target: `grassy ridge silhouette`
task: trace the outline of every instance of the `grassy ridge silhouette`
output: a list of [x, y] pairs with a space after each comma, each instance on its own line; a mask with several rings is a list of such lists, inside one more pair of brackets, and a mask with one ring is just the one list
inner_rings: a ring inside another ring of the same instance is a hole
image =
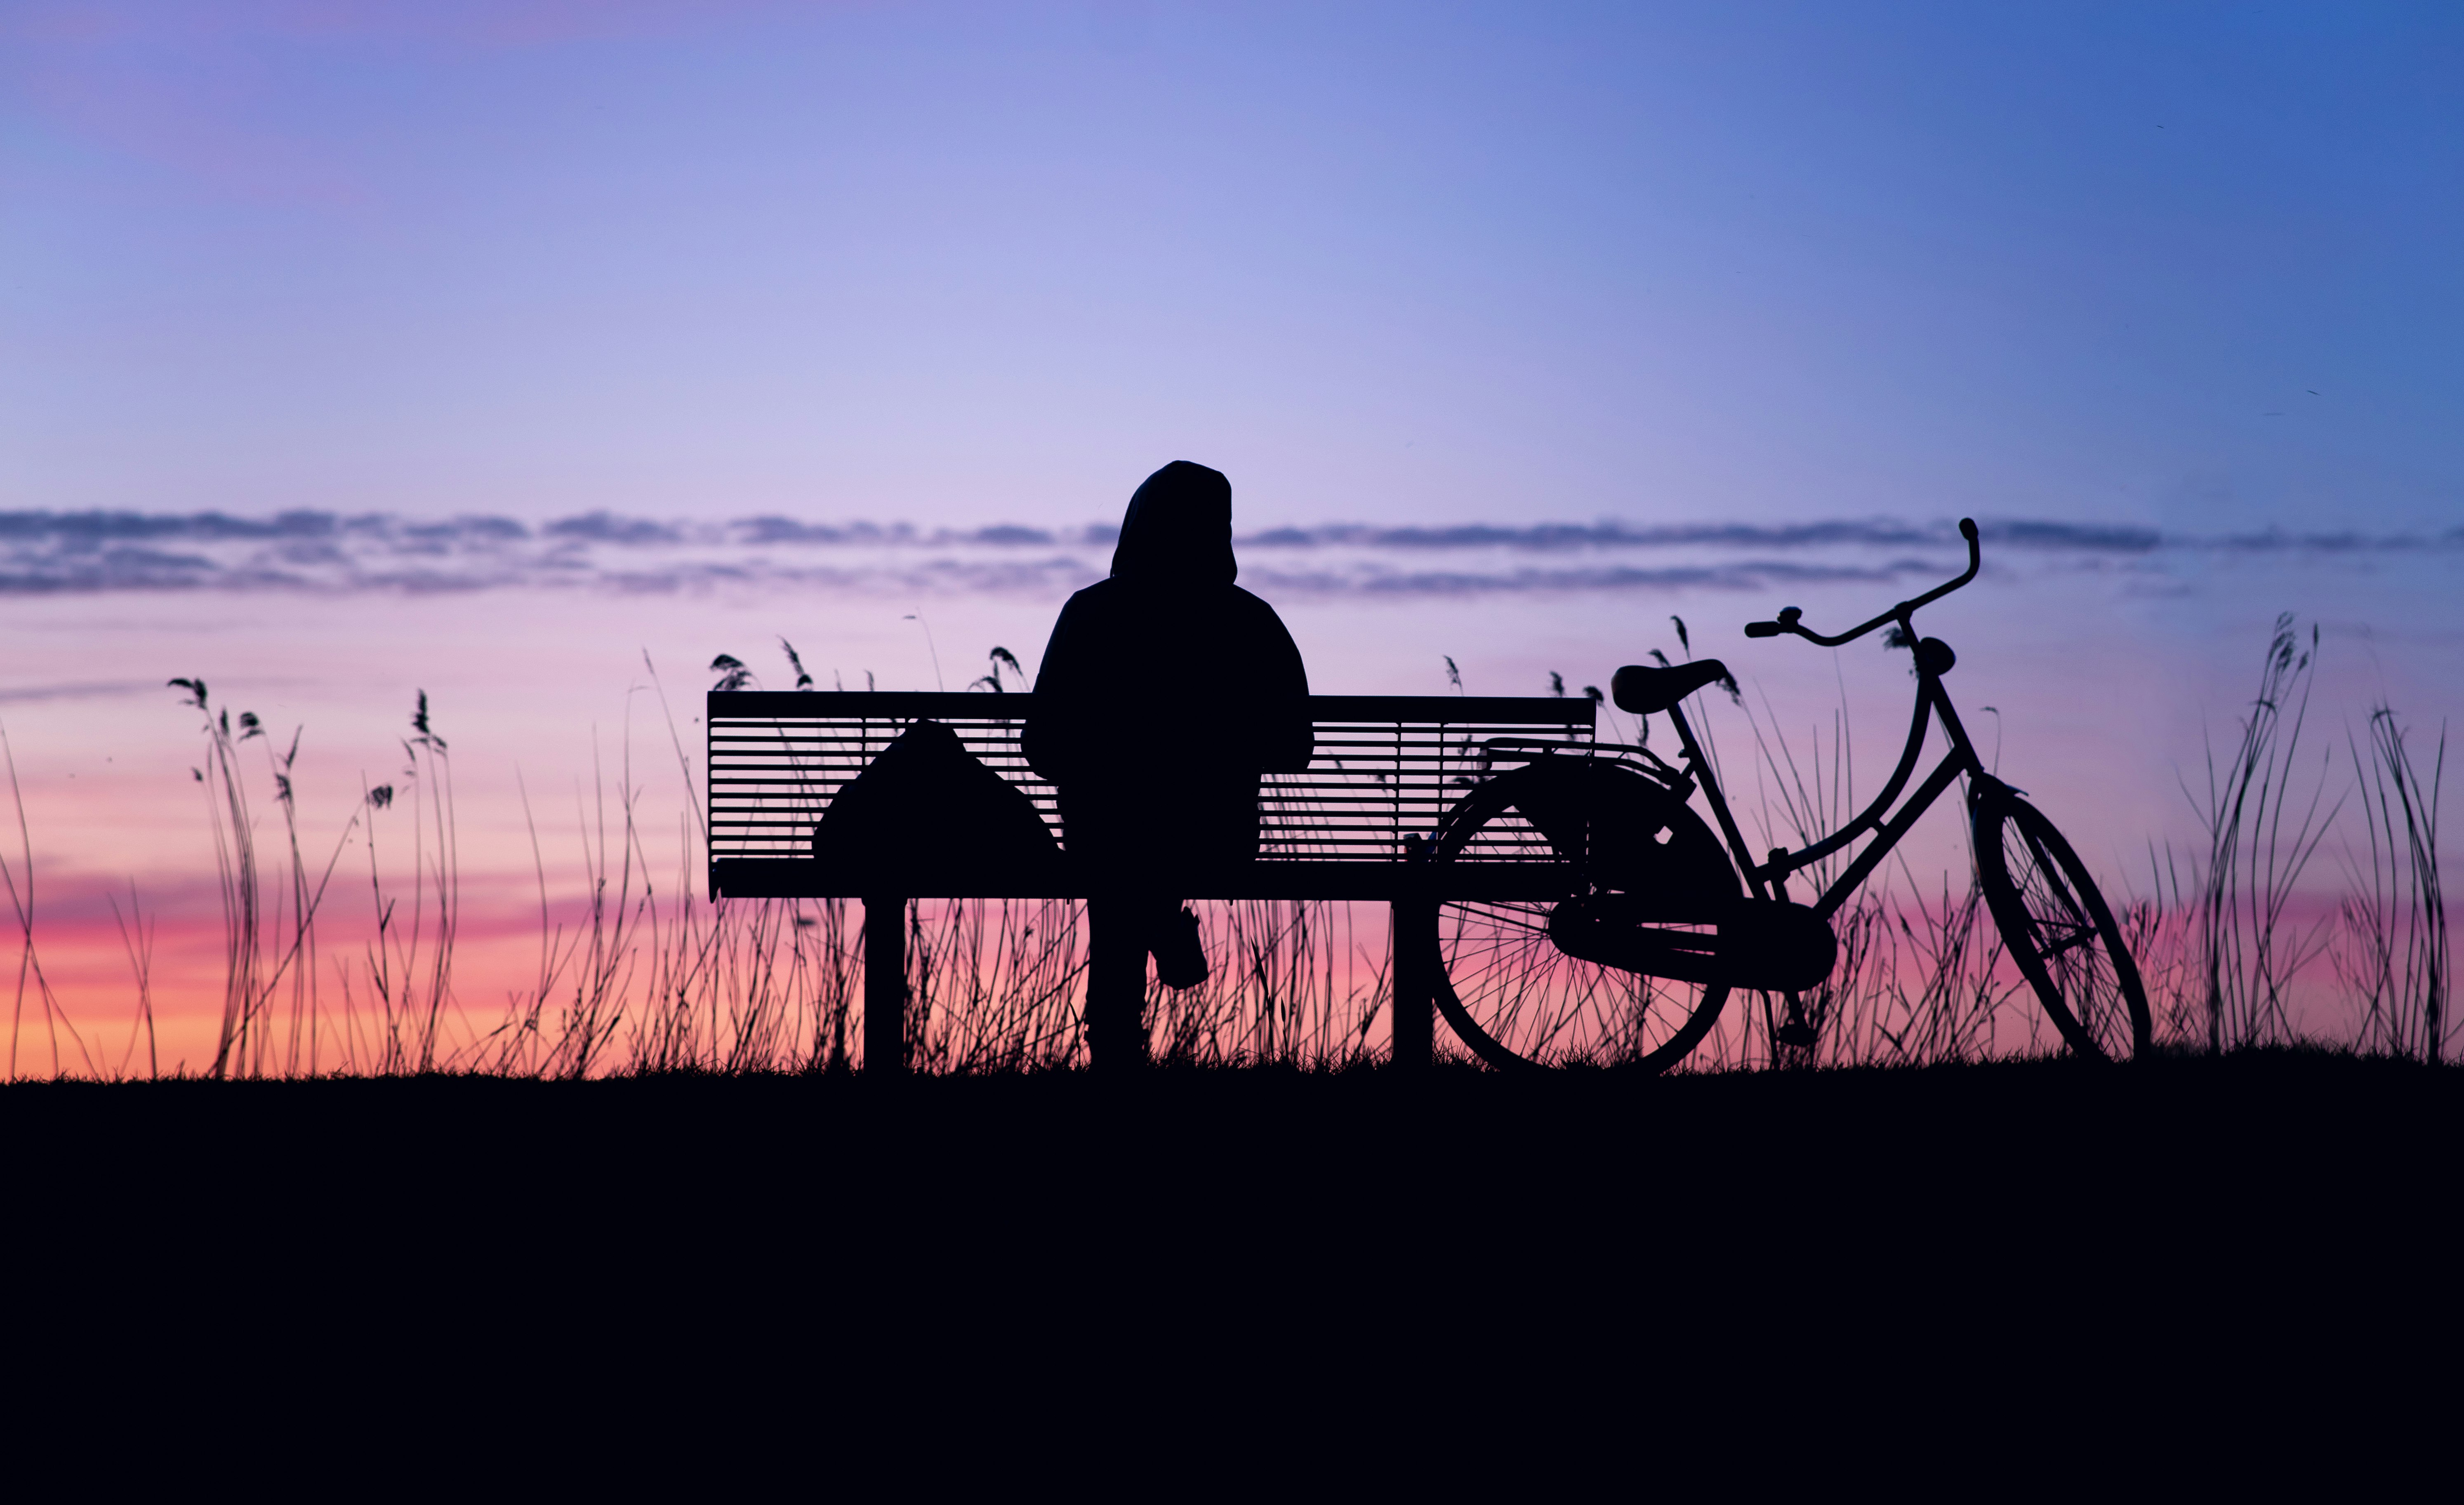
[[[211, 706], [202, 678], [171, 681], [203, 718], [204, 761], [192, 774], [207, 795], [224, 918], [223, 1010], [210, 1077], [387, 1076], [445, 1071], [555, 1080], [648, 1072], [836, 1072], [862, 1066], [862, 910], [844, 900], [698, 900], [706, 840], [697, 776], [670, 712], [666, 728], [687, 792], [674, 880], [654, 883], [649, 819], [628, 737], [611, 786], [601, 767], [575, 821], [586, 891], [579, 911], [559, 915], [526, 787], [520, 789], [540, 899], [537, 969], [497, 1014], [474, 1020], [455, 980], [462, 905], [450, 754], [420, 694], [396, 781], [364, 789], [329, 855], [303, 852], [291, 776], [299, 732], [281, 754], [256, 716]], [[2217, 1052], [2299, 1041], [2291, 997], [2297, 974], [2331, 972], [2344, 1030], [2310, 1041], [2427, 1060], [2448, 1054], [2451, 955], [2436, 846], [2445, 733], [2418, 759], [2402, 717], [2383, 703], [2346, 742], [2347, 769], [2299, 758], [2319, 641], [2279, 620], [2229, 757], [2209, 756], [2200, 810], [2205, 850], [2149, 849], [2150, 889], [2120, 905], [2167, 1050]], [[1840, 962], [1804, 1009], [1819, 1037], [1807, 1049], [1774, 1043], [1769, 1008], [1733, 1007], [1684, 1070], [1940, 1064], [2054, 1052], [2060, 1042], [2009, 961], [1972, 875], [1922, 878], [1900, 857], [1897, 883], [1869, 888], [1836, 918]], [[1214, 975], [1199, 989], [1149, 994], [1155, 1056], [1169, 1063], [1342, 1069], [1375, 1062], [1391, 993], [1382, 913], [1317, 900], [1198, 905]], [[959, 1075], [1063, 1069], [1084, 1064], [1085, 915], [1076, 901], [912, 901], [907, 909], [911, 1059], [920, 1072]], [[120, 924], [136, 988], [126, 1036], [117, 1054], [80, 1035], [40, 971], [26, 811], [11, 762], [20, 858], [0, 862], [22, 942], [9, 1075], [159, 1076], [148, 921], [134, 900]], [[1741, 700], [1763, 769], [1762, 834], [1801, 843], [1853, 813], [1844, 705], [1828, 738], [1794, 745]], [[324, 944], [319, 919], [348, 837], [366, 825], [373, 927], [346, 949]], [[2344, 891], [2325, 919], [2297, 921], [2294, 900], [2321, 847], [2358, 819], [2361, 839], [2343, 842]], [[368, 814], [403, 804], [412, 813], [409, 893], [387, 887]], [[259, 842], [246, 744], [258, 740], [281, 819], [279, 841]], [[31, 1001], [48, 1046], [48, 1073], [20, 1057]], [[759, 683], [743, 662], [723, 654], [712, 665], [730, 688]], [[998, 647], [979, 688], [998, 693], [1018, 661]], [[813, 687], [791, 644], [780, 641], [800, 689]]]

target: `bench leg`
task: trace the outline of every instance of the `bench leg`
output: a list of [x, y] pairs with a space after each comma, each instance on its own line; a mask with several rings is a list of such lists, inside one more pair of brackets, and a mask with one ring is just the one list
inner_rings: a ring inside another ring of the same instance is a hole
[[869, 897], [864, 900], [865, 990], [865, 1068], [868, 1075], [904, 1075], [908, 1069], [905, 1028], [908, 999], [905, 947], [906, 899], [895, 897]]
[[1392, 1022], [1393, 1062], [1400, 1069], [1425, 1069], [1433, 1062], [1435, 979], [1427, 974], [1435, 960], [1436, 905], [1419, 901], [1393, 903], [1390, 913], [1391, 976], [1395, 987]]

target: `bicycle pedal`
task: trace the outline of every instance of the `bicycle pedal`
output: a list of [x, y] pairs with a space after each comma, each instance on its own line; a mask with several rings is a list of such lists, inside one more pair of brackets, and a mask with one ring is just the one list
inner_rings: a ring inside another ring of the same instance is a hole
[[1813, 1026], [1798, 1021], [1792, 1021], [1779, 1026], [1775, 1032], [1775, 1038], [1780, 1044], [1795, 1048], [1811, 1048], [1818, 1041], [1818, 1033]]

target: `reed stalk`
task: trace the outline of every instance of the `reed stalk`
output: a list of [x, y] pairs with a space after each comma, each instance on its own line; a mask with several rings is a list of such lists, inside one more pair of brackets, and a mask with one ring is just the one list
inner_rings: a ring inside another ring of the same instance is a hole
[[2211, 1055], [2241, 1046], [2289, 1043], [2297, 1036], [2289, 1008], [2294, 976], [2329, 944], [2327, 926], [2295, 924], [2289, 913], [2303, 873], [2334, 823], [2343, 800], [2328, 800], [2327, 761], [2306, 779], [2299, 756], [2315, 670], [2319, 635], [2314, 625], [2305, 649], [2289, 612], [2277, 618], [2257, 687], [2232, 757], [2220, 768], [2210, 749], [2205, 800], [2193, 800], [2210, 843], [2195, 911], [2204, 985], [2207, 1043]]
[[2341, 905], [2334, 966], [2356, 1019], [2357, 1048], [2436, 1062], [2443, 1058], [2450, 1032], [2451, 950], [2437, 853], [2437, 828], [2446, 739], [2444, 727], [2431, 753], [2427, 784], [2413, 761], [2406, 731], [2393, 709], [2381, 704], [2367, 721], [2368, 751], [2351, 742], [2354, 767], [2368, 770], [2360, 799], [2365, 846], [2358, 861], [2348, 854], [2346, 894]]
[[[282, 824], [278, 845], [259, 844], [241, 745], [265, 735], [255, 717], [209, 708], [203, 681], [178, 680], [205, 722], [204, 785], [224, 915], [224, 984], [214, 1077], [464, 1070], [562, 1079], [645, 1071], [847, 1071], [862, 1065], [862, 927], [847, 901], [711, 900], [697, 893], [708, 843], [694, 767], [671, 714], [666, 724], [686, 796], [672, 827], [672, 870], [652, 837], [651, 791], [635, 775], [629, 721], [613, 776], [594, 749], [592, 784], [574, 793], [583, 893], [578, 914], [557, 899], [525, 783], [517, 781], [532, 847], [540, 935], [534, 972], [486, 1029], [473, 1029], [456, 984], [460, 865], [451, 758], [421, 697], [396, 782], [367, 789], [322, 868], [306, 862], [293, 776], [299, 742], [264, 753]], [[2202, 853], [2149, 852], [2150, 893], [2125, 897], [2119, 915], [2156, 1008], [2160, 1042], [2195, 1040], [2211, 1051], [2294, 1038], [2294, 975], [2329, 947], [2360, 1049], [2437, 1060], [2449, 1053], [2451, 952], [2436, 848], [2445, 735], [2423, 757], [2385, 706], [2348, 741], [2363, 808], [2332, 928], [2294, 925], [2290, 906], [2321, 840], [2348, 825], [2324, 759], [2314, 766], [2300, 747], [2318, 640], [2296, 636], [2289, 618], [2279, 621], [2233, 754], [2209, 759]], [[1921, 880], [1904, 859], [1835, 917], [1841, 959], [1830, 978], [1795, 1000], [1817, 1039], [1802, 1049], [1776, 1042], [1773, 1000], [1740, 999], [1685, 1070], [1969, 1061], [2056, 1048], [2032, 994], [2016, 981], [1971, 873]], [[1382, 907], [1283, 900], [1197, 904], [1213, 974], [1198, 989], [1150, 992], [1155, 1054], [1187, 1064], [1344, 1067], [1377, 1058], [1375, 1026], [1392, 1008]], [[918, 1070], [955, 1074], [1068, 1069], [1084, 1065], [1085, 906], [1072, 901], [911, 901], [907, 913], [910, 1055]], [[136, 904], [111, 905], [137, 986], [135, 1017], [117, 1063], [94, 1057], [44, 977], [35, 942], [31, 838], [10, 753], [21, 851], [0, 861], [22, 945], [9, 1070], [14, 1077], [29, 1001], [42, 1009], [53, 1074], [127, 1075], [141, 1033], [157, 1075], [151, 923]], [[1857, 810], [1845, 706], [1793, 743], [1769, 711], [1739, 701], [1755, 741], [1751, 815], [1772, 844], [1803, 844]], [[317, 922], [341, 846], [366, 820], [374, 929], [357, 963], [323, 955]], [[412, 891], [398, 903], [378, 854], [379, 816], [399, 804], [408, 812]], [[1708, 705], [1693, 712], [1707, 756], [1719, 756]], [[342, 1005], [330, 1024], [319, 994], [327, 966]], [[1832, 878], [1837, 858], [1804, 873], [1796, 898]]]

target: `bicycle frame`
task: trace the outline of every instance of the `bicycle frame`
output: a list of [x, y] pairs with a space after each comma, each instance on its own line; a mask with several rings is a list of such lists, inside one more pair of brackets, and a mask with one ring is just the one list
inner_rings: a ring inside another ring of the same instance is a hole
[[[1680, 706], [1668, 709], [1692, 778], [1704, 791], [1750, 892], [1758, 899], [1784, 899], [1787, 875], [1828, 858], [1869, 831], [1879, 835], [1811, 905], [1825, 920], [1838, 910], [1918, 819], [1960, 775], [1988, 776], [1940, 683], [1940, 675], [1921, 669], [1918, 697], [1908, 739], [1894, 773], [1879, 796], [1852, 820], [1830, 835], [1795, 851], [1775, 847], [1762, 863], [1755, 862], [1707, 760], [1701, 750]], [[1921, 755], [1929, 721], [1938, 718], [1952, 745], [1949, 751], [1895, 815], [1884, 816], [1905, 788]]]
[[[1963, 774], [1974, 781], [1990, 778], [1944, 688], [1941, 677], [1955, 664], [1955, 655], [1938, 640], [1919, 640], [1912, 625], [1914, 610], [1971, 581], [1980, 567], [1979, 545], [1973, 523], [1963, 519], [1961, 530], [1971, 553], [1968, 570], [1959, 578], [1892, 609], [1843, 635], [1826, 638], [1799, 625], [1796, 608], [1785, 609], [1776, 622], [1752, 624], [1749, 636], [1800, 635], [1822, 645], [1839, 645], [1887, 623], [1895, 623], [1916, 662], [1919, 685], [1909, 735], [1896, 768], [1879, 796], [1846, 825], [1794, 852], [1775, 847], [1757, 864], [1736, 823], [1709, 762], [1700, 748], [1680, 704], [1668, 708], [1691, 778], [1704, 791], [1751, 895], [1757, 899], [1783, 900], [1787, 876], [1837, 853], [1869, 831], [1878, 836], [1816, 899], [1811, 907], [1826, 921], [1840, 908], [1937, 798]], [[1938, 719], [1950, 744], [1949, 752], [1894, 815], [1885, 815], [1904, 791], [1922, 754], [1928, 724]]]

